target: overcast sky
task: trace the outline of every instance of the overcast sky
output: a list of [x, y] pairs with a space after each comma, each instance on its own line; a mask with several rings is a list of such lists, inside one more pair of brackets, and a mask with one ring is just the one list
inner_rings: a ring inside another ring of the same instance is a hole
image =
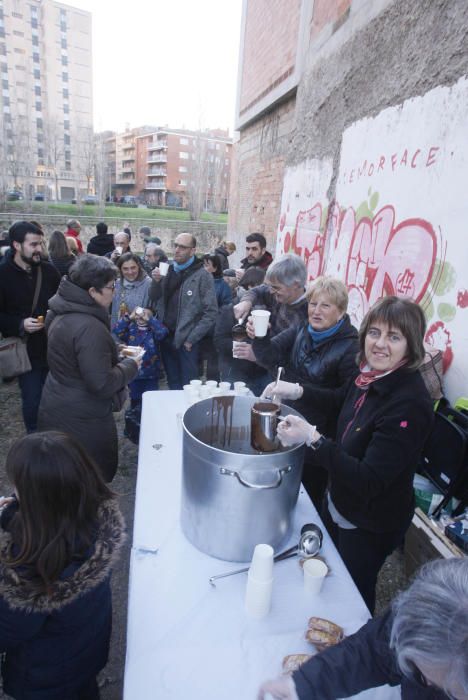
[[242, 0], [133, 0], [126, 2], [111, 0], [69, 0], [67, 4], [93, 12], [93, 49], [94, 127], [97, 132], [105, 129], [124, 130], [127, 124], [132, 127], [147, 124], [162, 126], [194, 128], [229, 128], [231, 135], [233, 131]]

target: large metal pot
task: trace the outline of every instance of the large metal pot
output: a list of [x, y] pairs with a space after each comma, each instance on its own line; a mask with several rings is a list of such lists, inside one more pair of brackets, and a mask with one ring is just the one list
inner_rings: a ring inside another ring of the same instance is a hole
[[[256, 543], [266, 543], [278, 549], [289, 534], [292, 512], [296, 504], [301, 480], [304, 451], [304, 444], [263, 454], [251, 447], [250, 430], [251, 408], [258, 398], [225, 396], [206, 399], [191, 406], [185, 413], [183, 420], [183, 465], [181, 521], [184, 534], [200, 550], [220, 559], [243, 562], [251, 559]], [[290, 407], [281, 407], [281, 415], [301, 415]]]

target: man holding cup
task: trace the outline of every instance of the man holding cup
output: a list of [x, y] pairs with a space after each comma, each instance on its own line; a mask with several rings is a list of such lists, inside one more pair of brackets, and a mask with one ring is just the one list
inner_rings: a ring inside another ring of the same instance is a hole
[[172, 264], [162, 263], [152, 271], [152, 283], [149, 295], [155, 307], [158, 318], [169, 330], [169, 335], [161, 344], [161, 351], [170, 389], [180, 389], [198, 376], [198, 351], [199, 341], [210, 332], [215, 322], [218, 308], [212, 276], [204, 268], [203, 262], [195, 258], [196, 240], [190, 233], [179, 233], [174, 242], [174, 258]]
[[115, 248], [112, 252], [107, 254], [106, 257], [109, 257], [112, 262], [116, 263], [119, 257], [128, 252], [131, 252], [130, 247], [130, 238], [128, 234], [122, 231], [114, 235], [114, 244]]

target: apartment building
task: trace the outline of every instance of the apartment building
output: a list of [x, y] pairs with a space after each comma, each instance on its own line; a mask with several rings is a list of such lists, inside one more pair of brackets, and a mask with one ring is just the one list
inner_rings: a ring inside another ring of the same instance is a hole
[[51, 0], [0, 0], [0, 75], [2, 84], [0, 126], [1, 189], [19, 189], [28, 198], [39, 192], [51, 199], [70, 200], [93, 189], [94, 162], [92, 86], [91, 13]]
[[201, 132], [144, 126], [128, 130], [121, 134], [102, 135], [107, 185], [104, 189], [105, 193], [119, 199], [124, 196], [134, 196], [149, 204], [186, 207], [196, 199], [199, 210], [227, 211], [230, 182], [232, 140], [226, 130], [208, 130]]

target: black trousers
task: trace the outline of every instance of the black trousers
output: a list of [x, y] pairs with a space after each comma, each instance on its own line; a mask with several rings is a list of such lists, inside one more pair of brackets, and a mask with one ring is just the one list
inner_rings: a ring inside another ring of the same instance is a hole
[[375, 590], [378, 574], [385, 560], [402, 542], [409, 523], [397, 531], [381, 533], [375, 533], [359, 528], [349, 530], [338, 527], [333, 521], [330, 515], [326, 499], [324, 499], [321, 515], [323, 522], [335, 545], [353, 580], [372, 615], [375, 607]]

